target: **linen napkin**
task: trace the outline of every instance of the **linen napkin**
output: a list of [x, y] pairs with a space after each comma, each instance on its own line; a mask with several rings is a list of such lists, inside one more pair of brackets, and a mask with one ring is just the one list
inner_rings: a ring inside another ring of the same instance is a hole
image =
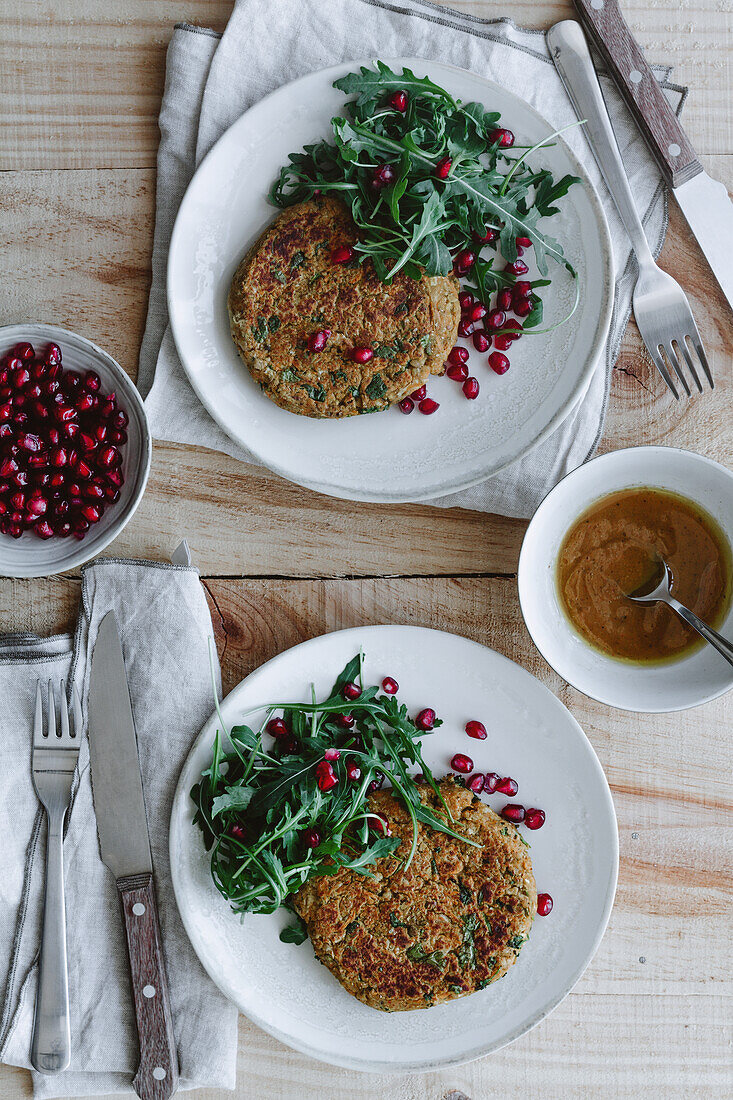
[[[160, 439], [196, 444], [223, 451], [249, 463], [257, 460], [230, 439], [208, 415], [189, 385], [175, 349], [168, 321], [165, 296], [165, 270], [172, 227], [183, 193], [197, 165], [224, 131], [246, 110], [279, 86], [309, 72], [344, 61], [362, 58], [414, 56], [450, 63], [488, 77], [528, 101], [557, 129], [576, 121], [573, 109], [551, 60], [543, 31], [520, 29], [509, 19], [489, 20], [417, 0], [238, 0], [224, 35], [183, 24], [176, 27], [168, 50], [166, 82], [161, 111], [153, 275], [146, 329], [141, 350], [138, 379], [154, 435]], [[547, 440], [514, 465], [478, 486], [428, 502], [437, 506], [462, 507], [528, 518], [554, 484], [593, 454], [602, 433], [612, 367], [629, 317], [635, 269], [627, 237], [580, 128], [575, 128], [562, 135], [584, 165], [600, 194], [610, 226], [616, 275], [616, 301], [606, 350], [584, 396], [561, 425]], [[657, 168], [610, 78], [600, 77], [633, 191], [654, 255], [660, 252], [667, 226], [666, 193]], [[687, 90], [669, 82], [670, 68], [658, 66], [654, 69], [673, 108], [679, 113]]]
[[[0, 639], [0, 825], [4, 844], [0, 850], [0, 958], [8, 960], [0, 1034], [0, 1061], [29, 1068], [43, 897], [45, 825], [31, 779], [31, 737], [37, 679], [76, 679], [85, 721], [91, 656], [101, 618], [114, 609], [119, 625], [137, 733], [163, 942], [183, 1088], [234, 1087], [237, 1040], [237, 1010], [212, 983], [199, 962], [183, 928], [173, 895], [168, 854], [168, 823], [179, 772], [194, 738], [213, 708], [208, 644], [212, 636], [211, 619], [196, 569], [144, 562], [101, 559], [84, 569], [77, 632], [44, 640], [24, 634]], [[125, 935], [115, 881], [100, 859], [91, 790], [88, 741], [83, 737], [64, 843], [72, 1055], [70, 1070], [51, 1077], [33, 1073], [35, 1096], [45, 1098], [129, 1092], [139, 1058]]]

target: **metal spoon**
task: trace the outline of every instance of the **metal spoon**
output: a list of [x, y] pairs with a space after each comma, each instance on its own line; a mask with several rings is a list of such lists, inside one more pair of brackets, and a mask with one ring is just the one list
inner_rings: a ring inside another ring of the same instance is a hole
[[673, 574], [667, 562], [660, 558], [661, 581], [651, 591], [645, 591], [657, 578], [658, 574], [631, 594], [627, 594], [628, 599], [640, 604], [663, 602], [673, 609], [686, 623], [692, 627], [733, 666], [733, 645], [672, 596], [670, 591], [673, 581]]

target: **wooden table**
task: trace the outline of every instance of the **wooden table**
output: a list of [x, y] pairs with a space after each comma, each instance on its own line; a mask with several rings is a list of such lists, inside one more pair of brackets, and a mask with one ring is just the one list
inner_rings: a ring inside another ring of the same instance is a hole
[[[572, 995], [533, 1032], [491, 1057], [455, 1070], [405, 1078], [376, 1078], [324, 1066], [289, 1050], [241, 1018], [238, 1097], [408, 1100], [477, 1099], [521, 1094], [546, 1100], [599, 1097], [731, 1095], [725, 992], [731, 959], [726, 883], [724, 778], [730, 771], [731, 698], [680, 714], [645, 717], [609, 710], [571, 689], [542, 661], [523, 626], [516, 593], [516, 566], [525, 522], [424, 506], [377, 506], [334, 501], [249, 469], [218, 453], [162, 443], [156, 446], [148, 491], [136, 516], [108, 553], [164, 560], [183, 536], [188, 538], [209, 594], [227, 688], [274, 654], [308, 637], [350, 625], [387, 622], [416, 623], [462, 633], [496, 648], [540, 677], [568, 706], [591, 738], [611, 784], [619, 819], [621, 862], [616, 906], [599, 952]], [[108, 348], [134, 377], [146, 310], [153, 228], [157, 121], [167, 43], [175, 20], [225, 28], [231, 0], [128, 0], [118, 6], [98, 0], [5, 0], [0, 6], [0, 194], [3, 222], [1, 323], [35, 318], [67, 325]], [[731, 462], [731, 315], [675, 206], [661, 263], [679, 278], [691, 299], [718, 384], [715, 394], [676, 404], [658, 377], [631, 325], [615, 367], [603, 451], [646, 442], [680, 446]], [[730, 185], [733, 180], [730, 61], [733, 29], [727, 4], [711, 0], [632, 0], [622, 5], [650, 60], [675, 65], [675, 79], [692, 87], [683, 120], [707, 170]], [[72, 626], [80, 580], [65, 576], [38, 581], [0, 580], [1, 629], [47, 632]], [[542, 27], [573, 14], [568, 0], [514, 0], [509, 13], [520, 24]], [[7, 1100], [30, 1096], [28, 1074], [2, 1066], [0, 1094]], [[484, 0], [453, 0], [474, 15], [497, 18], [509, 7]], [[197, 1092], [199, 1100], [232, 1095], [212, 1090]]]

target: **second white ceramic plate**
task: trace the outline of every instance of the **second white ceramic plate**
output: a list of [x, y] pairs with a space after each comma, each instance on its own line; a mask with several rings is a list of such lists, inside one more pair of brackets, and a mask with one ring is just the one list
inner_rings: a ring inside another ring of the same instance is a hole
[[[199, 167], [181, 204], [171, 240], [168, 265], [168, 305], [174, 339], [189, 380], [205, 407], [229, 436], [252, 453], [255, 459], [289, 480], [337, 497], [388, 502], [427, 499], [474, 485], [521, 457], [557, 427], [584, 393], [604, 345], [610, 321], [613, 295], [613, 274], [609, 235], [600, 202], [582, 167], [561, 139], [532, 155], [532, 164], [550, 168], [558, 178], [568, 173], [582, 178], [563, 200], [561, 213], [546, 224], [547, 232], [559, 239], [580, 277], [580, 304], [573, 318], [550, 334], [527, 337], [511, 348], [511, 369], [500, 378], [487, 367], [486, 356], [473, 352], [470, 366], [482, 385], [478, 400], [468, 402], [457, 385], [446, 378], [430, 380], [429, 392], [442, 406], [433, 416], [402, 415], [396, 407], [378, 415], [319, 421], [281, 410], [262, 393], [239, 358], [230, 335], [225, 297], [238, 262], [277, 212], [267, 201], [268, 190], [291, 152], [330, 134], [330, 118], [343, 111], [347, 99], [332, 87], [333, 81], [367, 63], [368, 58], [313, 73], [275, 91], [240, 118], [222, 137]], [[451, 66], [410, 58], [389, 61], [398, 72], [404, 65], [434, 80], [464, 101], [478, 101], [499, 112], [522, 146], [544, 140], [554, 129], [525, 102], [492, 82]], [[568, 272], [551, 264], [552, 285], [543, 291], [547, 325], [567, 315], [575, 292]]]
[[[366, 683], [379, 683], [388, 673], [400, 681], [399, 697], [413, 713], [426, 706], [433, 706], [445, 724], [423, 740], [424, 756], [436, 777], [449, 772], [452, 755], [459, 750], [472, 756], [476, 769], [513, 776], [520, 785], [515, 801], [545, 809], [547, 823], [537, 832], [522, 831], [529, 843], [538, 890], [551, 893], [555, 905], [549, 917], [537, 917], [517, 963], [500, 982], [468, 997], [425, 1010], [386, 1014], [368, 1007], [348, 994], [326, 968], [317, 963], [309, 940], [298, 946], [279, 942], [279, 931], [293, 920], [287, 912], [249, 916], [241, 922], [215, 888], [199, 830], [194, 825], [190, 789], [210, 762], [216, 715], [205, 725], [182, 771], [173, 805], [170, 835], [171, 868], [176, 897], [186, 930], [198, 955], [213, 980], [255, 1023], [291, 1046], [323, 1061], [372, 1072], [428, 1070], [463, 1062], [495, 1050], [532, 1028], [565, 997], [590, 961], [605, 929], [614, 897], [618, 865], [617, 826], [610, 792], [598, 759], [578, 723], [552, 693], [525, 670], [491, 650], [455, 635], [416, 627], [378, 626], [339, 631], [301, 644], [268, 662], [232, 691], [221, 707], [228, 728], [237, 723], [246, 709], [278, 699], [295, 701], [309, 698], [312, 681], [320, 698], [327, 696], [340, 669], [363, 647]], [[483, 720], [490, 734], [484, 742], [468, 739], [463, 727], [469, 719]], [[497, 812], [509, 800], [497, 794], [488, 801]]]

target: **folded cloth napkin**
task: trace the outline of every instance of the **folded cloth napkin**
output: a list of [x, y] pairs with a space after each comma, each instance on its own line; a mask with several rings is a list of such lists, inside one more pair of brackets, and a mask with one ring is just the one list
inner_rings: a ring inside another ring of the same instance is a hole
[[[119, 624], [137, 733], [163, 941], [181, 1075], [181, 1087], [234, 1087], [237, 1040], [237, 1010], [214, 986], [197, 959], [181, 923], [173, 894], [168, 855], [168, 827], [172, 800], [180, 770], [194, 738], [213, 708], [209, 653], [212, 625], [197, 570], [188, 567], [103, 559], [84, 569], [76, 636], [65, 635], [44, 640], [23, 634], [0, 639], [0, 818], [3, 843], [0, 853], [0, 958], [8, 960], [0, 1034], [0, 1061], [28, 1068], [34, 1007], [44, 879], [44, 818], [32, 785], [30, 749], [37, 679], [76, 679], [85, 719], [91, 656], [100, 619], [114, 609]], [[73, 1097], [131, 1091], [131, 1080], [138, 1063], [138, 1048], [125, 937], [115, 881], [100, 859], [91, 789], [87, 738], [82, 740], [65, 841], [65, 871], [72, 1052], [71, 1069], [55, 1076], [33, 1075], [36, 1097]]]
[[[509, 20], [486, 20], [420, 0], [238, 0], [223, 37], [188, 25], [177, 25], [168, 51], [166, 82], [160, 117], [161, 140], [158, 157], [157, 208], [150, 303], [140, 359], [138, 384], [147, 396], [146, 407], [154, 435], [160, 439], [198, 444], [225, 452], [249, 463], [257, 460], [230, 439], [209, 416], [189, 386], [175, 348], [168, 321], [165, 293], [165, 270], [172, 226], [184, 191], [197, 165], [224, 131], [246, 110], [279, 86], [305, 74], [349, 59], [415, 56], [450, 63], [492, 79], [529, 102], [557, 129], [575, 121], [573, 109], [552, 63], [543, 32], [518, 28]], [[563, 134], [599, 190], [611, 230], [616, 276], [616, 301], [607, 347], [585, 395], [563, 423], [544, 443], [506, 470], [476, 487], [429, 502], [437, 506], [462, 507], [528, 518], [555, 482], [592, 455], [602, 432], [612, 367], [629, 317], [634, 273], [628, 239], [580, 129]], [[667, 226], [666, 196], [659, 172], [623, 102], [608, 78], [600, 77], [635, 197], [655, 256], [661, 249]], [[656, 67], [656, 73], [674, 109], [680, 111], [686, 90], [669, 82], [670, 68]]]

